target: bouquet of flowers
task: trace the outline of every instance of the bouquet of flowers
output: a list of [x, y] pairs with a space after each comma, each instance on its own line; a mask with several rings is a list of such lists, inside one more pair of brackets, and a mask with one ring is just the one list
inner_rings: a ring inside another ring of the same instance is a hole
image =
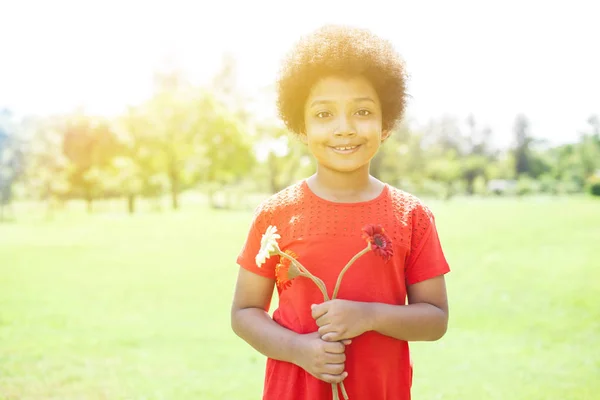
[[[329, 296], [324, 282], [318, 277], [314, 275], [304, 266], [297, 260], [297, 256], [290, 250], [282, 251], [279, 246], [278, 241], [281, 237], [277, 232], [276, 226], [269, 226], [262, 236], [260, 249], [256, 256], [255, 260], [258, 267], [261, 267], [264, 262], [273, 255], [280, 257], [280, 261], [277, 266], [277, 276], [278, 284], [285, 288], [291, 285], [293, 279], [300, 277], [304, 277], [312, 280], [322, 293], [325, 301], [336, 299], [344, 275], [354, 262], [369, 251], [373, 251], [387, 262], [393, 254], [391, 241], [381, 226], [377, 225], [368, 225], [362, 228], [362, 236], [367, 242], [367, 246], [351, 258], [341, 271], [339, 275], [331, 299]], [[332, 384], [333, 400], [339, 400], [337, 384]], [[345, 400], [349, 399], [342, 381], [341, 386], [342, 393]]]

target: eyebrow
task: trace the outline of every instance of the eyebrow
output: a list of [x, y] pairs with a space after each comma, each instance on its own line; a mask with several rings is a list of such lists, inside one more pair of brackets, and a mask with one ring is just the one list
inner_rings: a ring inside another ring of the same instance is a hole
[[[331, 104], [335, 103], [334, 101], [330, 100], [314, 100], [316, 101], [312, 102], [310, 107], [314, 107], [316, 105], [327, 104]], [[374, 103], [376, 102], [371, 98], [369, 97], [357, 97], [359, 98], [355, 98], [351, 101], [355, 102], [359, 102], [368, 101]]]

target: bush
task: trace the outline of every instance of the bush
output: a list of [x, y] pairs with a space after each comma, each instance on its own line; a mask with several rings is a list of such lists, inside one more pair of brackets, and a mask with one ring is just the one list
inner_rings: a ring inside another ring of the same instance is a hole
[[540, 191], [540, 183], [526, 175], [521, 175], [518, 179], [516, 189], [516, 194], [519, 196], [534, 194], [538, 194]]
[[588, 189], [591, 195], [594, 196], [600, 197], [600, 175], [597, 175], [599, 174], [591, 176], [588, 180]]
[[483, 176], [479, 176], [477, 177], [476, 177], [473, 183], [473, 185], [474, 193], [478, 195], [487, 195], [488, 193], [487, 183], [484, 177]]
[[559, 185], [558, 181], [549, 174], [545, 174], [539, 177], [539, 179], [540, 189], [541, 193], [552, 194], [557, 194], [559, 190]]
[[437, 198], [440, 199], [446, 198], [447, 194], [447, 186], [443, 183], [434, 180], [424, 179], [421, 183], [417, 189], [416, 195], [420, 196]]
[[572, 180], [566, 179], [562, 179], [564, 180], [559, 181], [557, 188], [557, 192], [562, 195], [568, 195], [577, 194], [582, 192], [582, 189], [580, 185], [576, 182]]

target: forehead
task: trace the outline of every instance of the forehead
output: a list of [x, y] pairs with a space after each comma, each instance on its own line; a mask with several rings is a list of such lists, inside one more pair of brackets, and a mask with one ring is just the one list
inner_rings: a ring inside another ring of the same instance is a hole
[[344, 77], [342, 76], [328, 76], [321, 79], [314, 84], [309, 94], [307, 101], [310, 102], [317, 100], [351, 101], [357, 98], [370, 98], [378, 104], [379, 100], [375, 89], [369, 80], [361, 76]]

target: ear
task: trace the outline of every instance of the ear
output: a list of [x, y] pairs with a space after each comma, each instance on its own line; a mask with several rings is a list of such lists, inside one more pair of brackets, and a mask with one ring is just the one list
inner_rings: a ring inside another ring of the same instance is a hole
[[388, 139], [391, 134], [391, 131], [389, 130], [385, 130], [387, 131], [383, 131], [381, 137], [381, 142], [383, 142]]

